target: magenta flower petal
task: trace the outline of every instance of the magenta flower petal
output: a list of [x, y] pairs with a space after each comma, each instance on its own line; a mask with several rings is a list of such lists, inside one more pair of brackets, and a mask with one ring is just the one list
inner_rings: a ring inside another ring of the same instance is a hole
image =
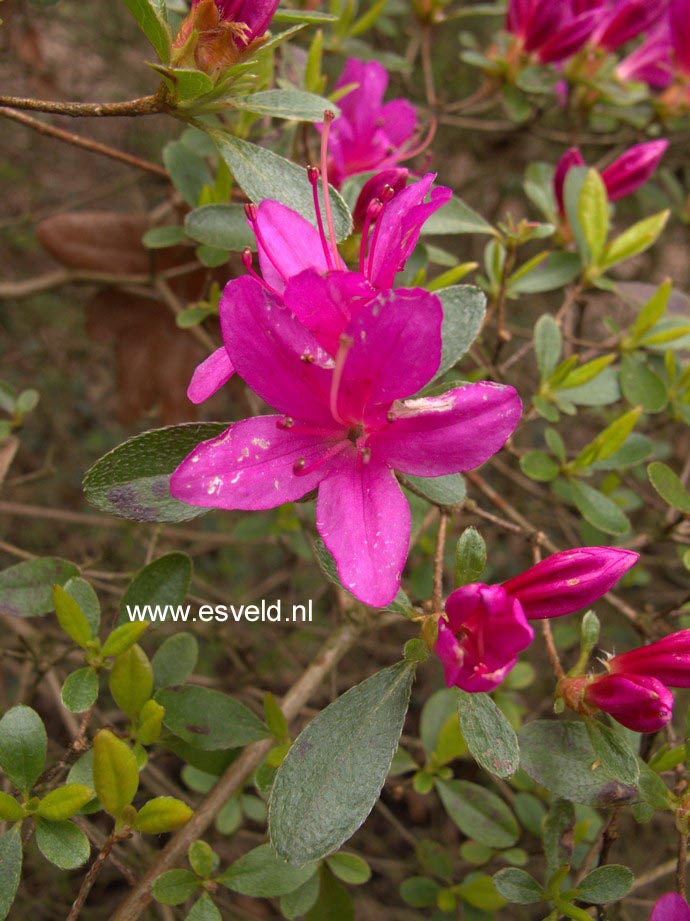
[[519, 600], [528, 619], [551, 618], [574, 612], [590, 604], [608, 592], [625, 573], [637, 563], [638, 554], [628, 550], [606, 547], [583, 547], [554, 554], [517, 576], [503, 583], [503, 587], [514, 597]]
[[379, 124], [388, 139], [396, 148], [400, 148], [412, 139], [417, 129], [417, 114], [414, 106], [408, 100], [402, 98], [392, 100], [382, 106], [379, 117]]
[[375, 607], [382, 607], [391, 602], [399, 590], [401, 576], [409, 549], [410, 527], [410, 513], [409, 506], [392, 471], [387, 467], [373, 460], [363, 465], [357, 460], [354, 449], [349, 453], [344, 453], [333, 463], [338, 465], [320, 485], [316, 513], [317, 528], [326, 546], [334, 557], [342, 584], [365, 603]]
[[642, 81], [655, 88], [665, 88], [672, 82], [673, 76], [672, 52], [673, 46], [667, 20], [662, 20], [654, 30], [647, 35], [642, 43], [632, 52], [620, 61], [616, 69], [616, 74], [621, 81]]
[[270, 294], [255, 279], [244, 277], [231, 281], [226, 287], [221, 298], [220, 317], [224, 343], [235, 370], [266, 403], [278, 411], [327, 426], [334, 425], [329, 407], [331, 373], [325, 368], [332, 365], [332, 360], [315, 338], [285, 307], [278, 298]]
[[651, 27], [666, 11], [667, 0], [618, 0], [604, 15], [593, 36], [593, 42], [608, 51], [613, 51]]
[[646, 733], [658, 731], [672, 719], [673, 696], [663, 683], [655, 678], [628, 674], [617, 674], [598, 677], [586, 685], [584, 696], [585, 702], [611, 715], [615, 720], [633, 731]]
[[187, 395], [191, 402], [198, 404], [203, 402], [219, 390], [230, 378], [235, 372], [224, 345], [215, 351], [206, 359], [198, 365], [193, 374], [187, 390]]
[[441, 354], [441, 326], [444, 313], [438, 297], [422, 289], [402, 289], [381, 293], [362, 307], [344, 330], [350, 345], [344, 361], [337, 403], [340, 416], [354, 421], [367, 417], [386, 416], [392, 402], [418, 392], [433, 376], [439, 366]]
[[684, 74], [690, 75], [690, 3], [686, 0], [670, 0], [669, 9], [670, 32], [677, 64]]
[[429, 202], [424, 201], [436, 176], [430, 173], [397, 194], [386, 206], [377, 223], [377, 232], [371, 268], [366, 271], [372, 284], [380, 288], [387, 288], [392, 286], [396, 274], [408, 259], [417, 243], [422, 227], [426, 220], [452, 197], [452, 190], [445, 187], [439, 187], [431, 191]]
[[390, 186], [396, 194], [405, 188], [409, 172], [405, 167], [390, 167], [377, 173], [366, 182], [359, 195], [353, 213], [353, 222], [355, 230], [359, 232], [363, 229], [369, 206], [375, 200], [380, 198], [386, 186]]
[[525, 50], [529, 52], [537, 51], [544, 43], [561, 29], [568, 20], [570, 15], [569, 4], [552, 0], [532, 0], [531, 7], [531, 13], [523, 28], [521, 35], [523, 39]]
[[473, 469], [481, 465], [500, 449], [515, 429], [520, 419], [522, 408], [520, 400], [514, 388], [487, 382], [481, 382], [450, 390], [439, 396], [409, 400], [393, 406], [387, 426], [371, 437], [372, 449], [383, 451], [394, 468], [409, 474], [432, 477]]
[[518, 653], [527, 647], [533, 639], [533, 630], [526, 620], [519, 603], [508, 595], [502, 587], [477, 583], [459, 588], [448, 597], [446, 604], [447, 623], [443, 618], [439, 621], [439, 632], [435, 650], [443, 664], [447, 686], [457, 686], [469, 692], [489, 691], [499, 685], [516, 662]]
[[656, 170], [668, 146], [668, 140], [659, 140], [639, 144], [632, 147], [611, 163], [601, 174], [610, 201], [615, 201], [630, 194], [646, 183]]
[[585, 166], [585, 162], [578, 147], [571, 147], [561, 157], [556, 167], [553, 178], [553, 188], [559, 212], [563, 216], [565, 212], [564, 199], [564, 187], [567, 174], [571, 168]]
[[286, 306], [315, 337], [325, 350], [333, 355], [337, 353], [341, 335], [352, 317], [369, 301], [377, 295], [377, 291], [358, 273], [334, 271], [322, 276], [311, 270], [307, 270], [289, 280], [283, 295]]
[[288, 279], [307, 269], [313, 269], [324, 274], [329, 268], [318, 230], [303, 216], [281, 203], [270, 200], [265, 200], [258, 206], [256, 219], [258, 255], [263, 277], [269, 285], [279, 292], [283, 291]]
[[349, 58], [335, 86], [336, 90], [352, 84], [357, 84], [350, 91], [340, 98], [338, 104], [341, 112], [352, 125], [358, 134], [367, 131], [372, 131], [382, 106], [384, 96], [389, 80], [388, 72], [379, 62], [373, 61], [366, 62], [355, 58]]
[[684, 898], [676, 893], [670, 892], [664, 894], [657, 900], [649, 917], [649, 921], [690, 921], [690, 908]]
[[[338, 439], [338, 432], [334, 433], [332, 440], [314, 436], [302, 435], [278, 427], [281, 416], [261, 416], [236, 423], [219, 436], [198, 445], [177, 468], [171, 477], [170, 490], [173, 497], [191, 505], [216, 508], [253, 510], [273, 508], [287, 502], [297, 500], [316, 487], [328, 471], [327, 459]], [[311, 473], [295, 474], [295, 466], [302, 461], [306, 468], [316, 467]]]
[[667, 685], [674, 687], [690, 687], [690, 629], [686, 629], [674, 633], [646, 646], [615, 656], [609, 660], [608, 666], [612, 673], [624, 672], [657, 678]]
[[550, 36], [541, 44], [537, 56], [542, 64], [553, 63], [565, 60], [579, 50], [586, 42], [591, 34], [596, 22], [600, 15], [598, 11], [592, 10], [581, 14], [572, 19]]

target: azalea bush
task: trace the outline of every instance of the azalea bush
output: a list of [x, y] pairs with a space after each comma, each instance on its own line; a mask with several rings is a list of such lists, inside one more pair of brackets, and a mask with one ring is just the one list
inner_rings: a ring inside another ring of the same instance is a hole
[[[2, 682], [0, 686], [0, 918], [217, 919], [639, 919], [687, 921], [689, 792], [690, 571], [690, 360], [688, 115], [690, 111], [690, 4], [685, 0], [511, 0], [505, 5], [428, 1], [119, 0], [100, 16], [71, 1], [14, 3], [2, 28], [17, 62], [0, 109], [10, 142], [24, 153], [2, 167], [14, 181], [7, 202], [33, 202], [2, 226], [8, 279], [0, 283], [6, 350], [0, 392]], [[68, 48], [61, 65], [108, 70], [107, 98], [64, 81], [48, 94], [55, 43]], [[50, 209], [37, 206], [44, 168], [50, 175]], [[69, 195], [75, 173], [91, 192]]]

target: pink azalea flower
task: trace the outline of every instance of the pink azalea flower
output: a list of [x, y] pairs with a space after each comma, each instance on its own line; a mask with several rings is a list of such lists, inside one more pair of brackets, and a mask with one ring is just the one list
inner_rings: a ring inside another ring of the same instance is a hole
[[363, 231], [372, 204], [377, 201], [381, 202], [381, 197], [386, 194], [384, 190], [387, 185], [396, 194], [405, 188], [409, 174], [408, 169], [401, 167], [391, 167], [377, 173], [368, 180], [362, 188], [353, 211], [353, 223], [355, 231]]
[[679, 688], [690, 687], [690, 629], [686, 629], [674, 633], [648, 645], [613, 657], [608, 661], [607, 665], [611, 674], [628, 673], [657, 678], [666, 685]]
[[[440, 363], [442, 308], [438, 297], [420, 289], [377, 292], [343, 320], [335, 358], [332, 353], [331, 324], [317, 335], [309, 331], [281, 300], [256, 279], [246, 277], [229, 283], [220, 313], [224, 340], [232, 365], [261, 398], [281, 414], [251, 418], [233, 425], [221, 436], [196, 447], [171, 476], [171, 495], [192, 505], [230, 509], [268, 509], [299, 499], [318, 487], [316, 522], [321, 538], [334, 557], [342, 583], [362, 602], [384, 607], [397, 593], [409, 546], [411, 512], [393, 471], [424, 476], [437, 476], [475, 468], [501, 448], [518, 423], [522, 406], [514, 389], [489, 383], [470, 384], [435, 397], [411, 399], [434, 375]], [[325, 284], [352, 284], [348, 273], [335, 273], [335, 279], [307, 270], [299, 278], [303, 295], [321, 301]]]
[[[218, 9], [222, 21], [240, 24], [244, 27], [238, 32], [235, 40], [239, 47], [245, 47], [257, 38], [262, 37], [268, 28], [279, 4], [279, 0], [215, 0], [215, 4]], [[192, 7], [199, 5], [202, 0], [192, 0]]]
[[239, 62], [248, 48], [261, 40], [269, 25], [278, 5], [278, 0], [193, 0], [189, 13], [182, 23], [173, 43], [172, 63], [177, 68], [197, 68], [211, 75], [219, 75]]
[[634, 731], [643, 733], [656, 732], [669, 722], [672, 716], [673, 704], [673, 696], [661, 681], [655, 678], [632, 674], [620, 673], [599, 676], [585, 684], [584, 691], [584, 700], [586, 704], [611, 715], [617, 722]]
[[[309, 269], [324, 275], [334, 271], [342, 273], [347, 267], [326, 236], [316, 193], [318, 170], [311, 170], [319, 225], [318, 229], [303, 216], [279, 202], [265, 200], [257, 207], [249, 206], [249, 222], [256, 236], [259, 263], [265, 284], [276, 293], [286, 298], [297, 315], [313, 330], [318, 318], [317, 302], [300, 304], [301, 289], [300, 274]], [[363, 297], [373, 297], [378, 289], [390, 288], [398, 270], [402, 268], [416, 246], [424, 222], [453, 195], [447, 187], [430, 188], [437, 174], [429, 173], [420, 180], [396, 192], [392, 186], [388, 186], [394, 194], [383, 203], [377, 198], [370, 199], [364, 219], [360, 256], [360, 273], [349, 273], [350, 281], [339, 280], [338, 297], [347, 297], [347, 286], [358, 301]], [[187, 392], [191, 402], [199, 403], [209, 398], [232, 376], [233, 368], [227, 349], [223, 345], [197, 367]], [[310, 280], [311, 293], [328, 287]], [[324, 310], [334, 310], [334, 303], [329, 294]], [[382, 195], [387, 183], [377, 191]], [[222, 299], [229, 296], [227, 287]], [[251, 270], [250, 255], [246, 263]]]
[[599, 23], [592, 36], [592, 43], [608, 51], [614, 51], [652, 26], [665, 14], [668, 0], [615, 0], [599, 17]]
[[557, 0], [512, 0], [509, 4], [505, 29], [519, 38], [525, 51], [536, 56], [541, 63], [551, 63], [564, 60], [576, 52], [585, 44], [593, 29], [599, 14], [594, 10], [572, 11], [570, 3]]
[[620, 61], [616, 69], [616, 74], [621, 81], [642, 81], [652, 87], [661, 89], [667, 87], [673, 79], [672, 53], [673, 47], [668, 19], [665, 18], [647, 35], [642, 43], [632, 52]]
[[332, 181], [337, 188], [349, 176], [368, 171], [387, 168], [420, 152], [420, 148], [415, 143], [418, 127], [416, 111], [408, 100], [399, 98], [383, 103], [389, 79], [388, 73], [380, 63], [373, 61], [366, 62], [350, 58], [335, 86], [336, 90], [355, 84], [353, 88], [337, 101], [341, 114], [332, 124], [329, 150]]
[[[610, 201], [614, 202], [634, 192], [648, 181], [656, 170], [668, 146], [668, 140], [662, 140], [646, 142], [632, 146], [602, 171], [601, 175]], [[564, 201], [564, 188], [567, 175], [572, 167], [586, 165], [581, 153], [577, 147], [572, 147], [564, 153], [556, 167], [553, 182], [554, 193], [561, 215], [565, 214]]]
[[669, 17], [670, 33], [674, 51], [675, 60], [678, 68], [686, 76], [690, 76], [690, 3], [686, 0], [670, 0], [669, 7]]
[[556, 553], [517, 576], [495, 587], [477, 583], [459, 588], [446, 601], [446, 617], [439, 620], [439, 630], [435, 650], [442, 662], [447, 686], [458, 686], [469, 692], [490, 690], [498, 686], [516, 663], [518, 653], [530, 644], [534, 633], [527, 620], [557, 617], [581, 609], [604, 595], [637, 561], [639, 555], [630, 551], [606, 547], [587, 547]]
[[663, 895], [657, 900], [649, 917], [649, 921], [690, 921], [690, 908], [684, 898], [678, 894], [669, 892]]

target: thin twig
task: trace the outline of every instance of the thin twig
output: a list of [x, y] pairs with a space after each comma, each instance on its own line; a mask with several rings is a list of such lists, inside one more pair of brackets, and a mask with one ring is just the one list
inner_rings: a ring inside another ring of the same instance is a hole
[[163, 94], [159, 93], [126, 101], [111, 103], [86, 103], [51, 101], [0, 95], [0, 106], [23, 110], [37, 111], [73, 117], [101, 117], [140, 116], [160, 113], [169, 111], [169, 106]]
[[442, 511], [440, 515], [439, 526], [436, 545], [433, 568], [433, 582], [432, 601], [433, 611], [438, 612], [442, 610], [443, 600], [443, 579], [444, 555], [447, 529], [448, 515]]
[[165, 168], [147, 160], [142, 159], [113, 147], [75, 134], [55, 127], [16, 110], [5, 107], [0, 107], [0, 116], [16, 121], [44, 135], [64, 142], [91, 152], [96, 153], [148, 172], [165, 179], [169, 179], [169, 174]]
[[125, 834], [118, 834], [112, 833], [108, 838], [96, 858], [83, 881], [78, 894], [67, 917], [66, 921], [76, 921], [78, 918], [88, 895], [113, 848], [118, 842], [129, 835], [129, 832]]

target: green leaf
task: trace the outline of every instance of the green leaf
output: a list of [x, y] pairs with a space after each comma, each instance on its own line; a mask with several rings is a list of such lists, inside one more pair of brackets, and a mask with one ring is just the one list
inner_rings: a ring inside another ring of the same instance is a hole
[[436, 899], [441, 887], [436, 881], [423, 877], [411, 877], [404, 881], [400, 888], [400, 893], [401, 897], [405, 902], [413, 907], [421, 908], [430, 907], [436, 904]]
[[184, 228], [180, 225], [170, 225], [166, 226], [154, 227], [148, 230], [142, 238], [142, 242], [145, 247], [149, 249], [163, 249], [181, 244], [186, 240], [186, 234]]
[[138, 811], [133, 827], [144, 834], [161, 834], [171, 832], [186, 824], [193, 815], [193, 810], [185, 803], [180, 800], [170, 796], [161, 796], [150, 800]]
[[652, 371], [643, 359], [627, 355], [622, 360], [619, 373], [621, 390], [627, 401], [635, 406], [641, 406], [648, 413], [658, 413], [666, 406], [668, 399], [666, 386], [660, 377]]
[[654, 461], [646, 468], [651, 484], [664, 501], [672, 507], [686, 514], [690, 514], [690, 494], [680, 479], [670, 467], [659, 461]]
[[[247, 196], [257, 204], [266, 199], [279, 201], [301, 214], [316, 226], [312, 187], [308, 179], [306, 170], [271, 151], [228, 134], [214, 130], [209, 132], [213, 138], [224, 161]], [[330, 196], [336, 239], [341, 240], [350, 235], [352, 228], [352, 220], [346, 205], [340, 194], [331, 187]], [[321, 205], [323, 210], [323, 191], [319, 190]]]
[[81, 866], [88, 861], [90, 853], [90, 844], [85, 834], [78, 827], [68, 820], [57, 822], [42, 820], [37, 823], [35, 832], [36, 842], [42, 854], [49, 862], [62, 869], [70, 870]]
[[617, 264], [643, 252], [656, 242], [666, 224], [670, 214], [670, 210], [665, 210], [640, 221], [614, 239], [606, 248], [601, 261], [601, 269], [607, 269]]
[[216, 870], [219, 863], [219, 857], [205, 841], [197, 840], [190, 845], [188, 852], [188, 859], [195, 873], [205, 879], [209, 879]]
[[158, 558], [138, 572], [128, 587], [120, 603], [120, 622], [124, 624], [130, 623], [129, 614], [135, 606], [142, 607], [146, 605], [157, 606], [162, 610], [167, 606], [175, 607], [182, 604], [185, 600], [192, 576], [192, 562], [188, 555], [178, 552], [172, 552]]
[[79, 605], [65, 589], [56, 584], [53, 589], [53, 601], [58, 621], [64, 632], [80, 647], [85, 648], [92, 641], [93, 637], [90, 625]]
[[73, 713], [81, 713], [86, 711], [97, 699], [99, 688], [98, 675], [92, 667], [88, 666], [69, 674], [62, 687], [61, 698], [65, 707]]
[[172, 182], [186, 203], [193, 208], [198, 205], [204, 188], [213, 184], [213, 178], [205, 160], [182, 141], [171, 141], [166, 144], [163, 150], [163, 160], [166, 168], [170, 174]]
[[124, 808], [132, 802], [139, 785], [139, 771], [135, 755], [128, 746], [106, 729], [98, 731], [94, 739], [93, 748], [94, 752], [93, 773], [95, 791], [105, 811], [116, 818], [120, 816]]
[[145, 746], [153, 744], [159, 740], [161, 732], [162, 722], [165, 713], [165, 709], [153, 699], [146, 701], [142, 707], [137, 719], [136, 738], [138, 742]]
[[232, 97], [231, 106], [242, 111], [252, 112], [260, 115], [307, 122], [323, 123], [325, 110], [333, 111], [338, 116], [339, 110], [335, 104], [327, 99], [313, 93], [296, 90], [286, 90], [277, 89], [257, 92], [245, 97]]
[[193, 895], [201, 884], [201, 880], [190, 870], [182, 869], [173, 869], [157, 877], [152, 886], [152, 894], [159, 903], [173, 906], [181, 904]]
[[66, 592], [76, 601], [89, 624], [93, 636], [96, 637], [99, 632], [101, 612], [100, 603], [97, 594], [89, 583], [79, 576], [68, 580], [63, 586]]
[[580, 190], [577, 206], [578, 221], [590, 254], [590, 264], [598, 265], [601, 259], [608, 236], [609, 230], [609, 203], [605, 185], [599, 173], [594, 169], [589, 169]]
[[153, 689], [153, 671], [148, 658], [142, 648], [135, 644], [116, 658], [109, 679], [109, 688], [117, 706], [131, 719], [135, 718], [143, 706], [150, 699]]
[[72, 563], [56, 558], [39, 558], [18, 563], [0, 572], [0, 613], [20, 617], [31, 617], [43, 615], [53, 611], [53, 588], [55, 584], [62, 585], [80, 572]]
[[300, 917], [310, 910], [318, 898], [320, 886], [320, 875], [316, 873], [305, 882], [291, 893], [286, 894], [280, 898], [280, 909], [285, 918], [291, 920]]
[[521, 766], [532, 779], [555, 795], [574, 802], [601, 808], [633, 802], [637, 796], [637, 787], [623, 783], [604, 765], [594, 765], [598, 758], [583, 723], [576, 721], [539, 720], [528, 724], [519, 733]]
[[165, 709], [164, 725], [175, 735], [197, 748], [205, 751], [220, 750], [242, 746], [258, 740], [270, 737], [270, 733], [261, 721], [248, 707], [222, 692], [194, 685], [178, 688], [161, 690], [156, 695], [156, 699]]
[[[208, 509], [191, 506], [171, 498], [169, 490], [170, 475], [199, 442], [218, 436], [228, 426], [221, 423], [191, 423], [147, 432], [130, 439], [99, 459], [86, 474], [83, 484], [85, 496], [90, 503], [101, 511], [131, 520], [167, 522], [186, 521], [206, 513]], [[68, 575], [77, 574], [75, 570]]]
[[86, 805], [94, 796], [93, 790], [81, 784], [71, 783], [51, 791], [40, 801], [37, 812], [41, 818], [54, 822], [62, 821], [70, 818]]
[[616, 356], [612, 354], [602, 356], [573, 369], [567, 375], [558, 385], [558, 390], [568, 390], [580, 387], [588, 383], [593, 380], [598, 376], [614, 361]]
[[243, 205], [237, 204], [210, 204], [195, 209], [186, 214], [184, 227], [188, 236], [199, 243], [224, 250], [240, 252], [246, 248], [256, 250], [256, 239], [248, 224]]
[[196, 638], [190, 633], [176, 633], [165, 640], [156, 652], [152, 661], [155, 688], [157, 689], [183, 684], [193, 672], [198, 660], [198, 644]]
[[26, 794], [31, 790], [45, 767], [47, 748], [47, 737], [45, 727], [39, 715], [28, 706], [21, 705], [9, 709], [0, 721], [0, 766], [11, 782], [21, 791]]
[[586, 484], [573, 479], [570, 483], [572, 488], [573, 500], [576, 506], [584, 518], [592, 525], [605, 533], [618, 535], [628, 533], [630, 526], [628, 519], [618, 506], [609, 498]]
[[636, 424], [642, 412], [642, 408], [638, 406], [617, 419], [603, 430], [594, 440], [584, 447], [572, 463], [575, 468], [585, 468], [596, 462], [607, 459], [622, 447]]
[[429, 217], [422, 229], [422, 235], [449, 235], [474, 233], [494, 235], [496, 231], [489, 222], [458, 198], [454, 196], [449, 202]]
[[650, 331], [663, 316], [667, 307], [672, 291], [672, 281], [667, 278], [657, 289], [649, 300], [644, 304], [630, 329], [630, 334], [634, 341], [637, 341]]
[[334, 875], [344, 882], [351, 885], [361, 885], [367, 882], [371, 877], [371, 870], [367, 862], [360, 857], [354, 854], [339, 852], [327, 858], [326, 862], [329, 868]]
[[478, 530], [472, 526], [464, 530], [456, 545], [454, 583], [456, 588], [473, 583], [479, 580], [486, 566], [487, 553], [485, 542]]
[[497, 848], [506, 848], [515, 844], [519, 836], [519, 827], [513, 814], [506, 804], [494, 793], [483, 787], [465, 780], [442, 781], [437, 779], [436, 786], [444, 806], [450, 817], [465, 835], [487, 846]]
[[398, 743], [407, 710], [414, 672], [409, 663], [402, 662], [377, 673], [345, 693], [318, 715], [299, 735], [277, 772], [270, 799], [269, 830], [273, 846], [281, 856], [298, 865], [322, 857], [335, 850], [354, 833], [365, 820], [378, 798]]
[[315, 874], [318, 866], [312, 861], [303, 866], [297, 867], [288, 864], [277, 855], [269, 844], [264, 844], [248, 852], [240, 858], [218, 877], [217, 881], [231, 890], [256, 897], [270, 898], [293, 892]]
[[170, 62], [171, 44], [171, 37], [166, 23], [149, 0], [124, 0], [125, 5], [136, 20], [140, 28], [153, 47], [161, 61], [166, 64]]
[[355, 921], [354, 905], [348, 892], [334, 876], [323, 868], [320, 874], [320, 885], [318, 899], [305, 917], [305, 921], [321, 921], [326, 918], [330, 921]]
[[620, 865], [610, 864], [595, 869], [586, 875], [579, 884], [577, 898], [583, 901], [596, 904], [601, 904], [622, 899], [632, 888], [634, 881], [634, 874], [626, 867]]
[[[496, 912], [505, 905], [505, 899], [497, 892], [492, 878], [484, 873], [472, 872], [466, 876], [461, 884], [453, 888], [455, 893], [472, 906], [486, 912]], [[465, 910], [464, 915], [468, 918], [469, 912]]]
[[534, 328], [534, 347], [536, 360], [542, 381], [549, 378], [559, 362], [562, 351], [562, 334], [559, 326], [552, 316], [544, 314], [537, 321]]
[[223, 921], [221, 914], [208, 892], [204, 892], [194, 904], [186, 917], [185, 921]]
[[572, 167], [567, 173], [564, 185], [564, 203], [567, 220], [576, 242], [578, 252], [584, 262], [589, 262], [589, 251], [579, 219], [579, 206], [580, 194], [588, 174], [588, 169], [584, 167]]
[[307, 23], [312, 24], [316, 23], [335, 22], [338, 20], [338, 16], [328, 13], [315, 10], [278, 9], [273, 17], [273, 22], [297, 23]]
[[439, 377], [455, 365], [466, 352], [481, 330], [486, 310], [486, 297], [478, 288], [468, 285], [457, 285], [435, 292], [442, 304], [443, 310], [441, 361], [435, 377]]
[[556, 478], [560, 472], [560, 465], [549, 455], [542, 451], [536, 450], [532, 450], [527, 452], [521, 456], [519, 462], [522, 472], [531, 479], [541, 482], [549, 482]]
[[144, 622], [137, 621], [123, 624], [115, 628], [105, 641], [101, 650], [102, 656], [107, 657], [118, 655], [123, 653], [138, 641], [138, 640], [151, 624], [148, 621]]
[[574, 850], [574, 828], [576, 820], [574, 805], [566, 799], [556, 798], [543, 821], [542, 828], [542, 834], [544, 846], [544, 853], [550, 870], [554, 871], [571, 864]]
[[19, 827], [10, 830], [0, 837], [0, 921], [5, 921], [9, 914], [21, 879], [22, 857], [22, 848]]
[[519, 750], [517, 736], [507, 719], [488, 694], [482, 693], [468, 693], [459, 691], [458, 710], [461, 729], [470, 752], [477, 762], [487, 770], [500, 777], [507, 777], [515, 773], [519, 766]]
[[510, 284], [510, 294], [532, 294], [545, 292], [561, 288], [573, 281], [582, 273], [582, 264], [580, 256], [576, 253], [564, 252], [554, 252], [532, 269]]
[[506, 868], [495, 874], [493, 879], [496, 890], [511, 903], [520, 904], [534, 904], [545, 900], [543, 888], [530, 874], [523, 870], [516, 868]]
[[463, 501], [466, 494], [465, 484], [461, 474], [451, 474], [437, 477], [425, 477], [408, 475], [404, 478], [410, 483], [432, 503], [441, 506], [453, 506]]
[[25, 813], [24, 809], [16, 799], [8, 794], [0, 791], [0, 821], [16, 822], [21, 820], [25, 817]]
[[624, 784], [634, 785], [638, 782], [640, 774], [639, 762], [637, 756], [627, 744], [623, 736], [605, 724], [596, 720], [587, 720], [586, 725], [590, 740], [599, 761], [614, 776]]

